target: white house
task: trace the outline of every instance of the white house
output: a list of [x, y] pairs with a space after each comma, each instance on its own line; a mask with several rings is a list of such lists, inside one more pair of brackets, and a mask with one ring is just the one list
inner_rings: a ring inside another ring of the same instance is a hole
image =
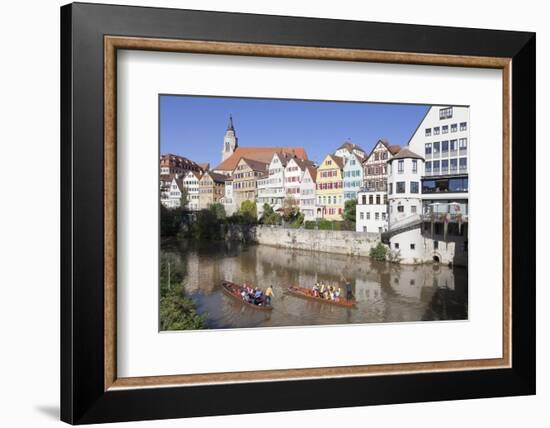
[[268, 167], [268, 177], [265, 183], [261, 184], [263, 189], [262, 196], [265, 200], [262, 203], [266, 202], [270, 204], [272, 208], [276, 210], [282, 207], [285, 196], [284, 180], [285, 172], [285, 168], [290, 158], [290, 155], [280, 152], [276, 152], [272, 157]]
[[177, 173], [173, 178], [170, 184], [168, 191], [163, 199], [161, 199], [161, 203], [168, 208], [177, 208], [181, 206], [181, 199], [183, 190], [183, 186], [182, 179], [177, 176]]
[[300, 210], [304, 215], [304, 221], [311, 221], [316, 219], [316, 180], [317, 172], [316, 168], [312, 166], [309, 166], [305, 169], [300, 186], [300, 193], [299, 204]]
[[362, 189], [357, 193], [356, 220], [356, 232], [382, 233], [388, 230], [388, 209], [387, 192], [383, 191], [371, 191], [367, 189]]
[[224, 195], [221, 201], [224, 207], [227, 216], [229, 216], [235, 213], [236, 207], [234, 200], [233, 193], [233, 180], [228, 178], [225, 182]]
[[359, 146], [355, 144], [348, 140], [344, 142], [341, 146], [338, 147], [334, 154], [335, 155], [346, 159], [354, 155], [358, 157], [362, 160], [366, 159], [367, 155], [365, 151]]
[[199, 209], [199, 182], [202, 174], [190, 170], [183, 178], [183, 186], [187, 189], [188, 195], [188, 201], [187, 208], [190, 210], [195, 211]]
[[300, 198], [300, 189], [302, 178], [307, 167], [309, 166], [313, 166], [313, 162], [295, 158], [290, 158], [287, 163], [284, 172], [284, 192], [286, 198], [294, 198], [298, 202]]
[[406, 147], [388, 161], [389, 170], [388, 185], [389, 225], [389, 232], [395, 234], [390, 237], [389, 244], [392, 255], [404, 263], [414, 263], [418, 260], [424, 260], [424, 242], [421, 232], [421, 221], [422, 197], [420, 188], [421, 178], [424, 174], [424, 158]]

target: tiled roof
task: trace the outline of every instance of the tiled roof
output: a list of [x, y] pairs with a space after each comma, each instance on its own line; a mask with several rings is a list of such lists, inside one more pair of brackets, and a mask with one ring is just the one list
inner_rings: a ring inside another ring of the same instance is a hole
[[207, 175], [215, 182], [222, 183], [226, 182], [227, 176], [223, 175], [224, 174], [219, 174], [209, 171], [202, 176], [203, 177]]
[[199, 165], [193, 161], [185, 157], [168, 153], [169, 154], [164, 154], [160, 156], [160, 164], [165, 166], [174, 167], [179, 167], [185, 169], [200, 169]]
[[307, 168], [309, 167], [313, 167], [314, 166], [314, 162], [310, 160], [305, 160], [297, 158], [294, 159], [294, 160], [298, 167], [303, 171]]
[[409, 149], [406, 145], [400, 152], [391, 159], [388, 161], [390, 162], [395, 159], [401, 159], [408, 158], [419, 159], [424, 160], [424, 158]]
[[246, 158], [243, 157], [242, 160], [245, 161], [250, 168], [255, 171], [260, 171], [262, 172], [267, 171], [268, 165], [268, 163], [252, 159]]
[[208, 170], [210, 165], [208, 162], [204, 162], [202, 163], [197, 163], [198, 166], [204, 171]]
[[390, 145], [388, 148], [388, 150], [393, 154], [391, 155], [396, 155], [401, 149], [400, 145], [396, 144], [394, 145]]
[[344, 158], [334, 155], [330, 155], [340, 168], [343, 168], [344, 164]]
[[344, 148], [351, 152], [355, 149], [356, 150], [358, 150], [366, 154], [366, 153], [360, 146], [349, 141], [345, 141], [340, 147], [339, 146], [337, 150], [344, 149]]
[[265, 163], [269, 163], [275, 153], [282, 153], [302, 159], [307, 159], [307, 153], [303, 147], [238, 147], [233, 154], [224, 161], [212, 169], [215, 170], [233, 171], [240, 159], [245, 158]]
[[316, 168], [313, 166], [308, 166], [307, 169], [308, 170], [310, 175], [313, 182], [316, 182], [317, 174], [317, 168]]

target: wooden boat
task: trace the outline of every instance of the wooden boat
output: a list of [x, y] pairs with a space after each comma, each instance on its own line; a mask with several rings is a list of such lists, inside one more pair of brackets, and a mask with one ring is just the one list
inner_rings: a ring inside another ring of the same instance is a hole
[[259, 305], [251, 303], [242, 299], [241, 293], [244, 287], [238, 284], [228, 281], [222, 281], [221, 286], [224, 292], [240, 302], [244, 305], [252, 308], [258, 310], [266, 311], [270, 311], [274, 308], [270, 305]]
[[324, 299], [323, 298], [314, 296], [311, 289], [295, 286], [290, 286], [287, 290], [289, 294], [298, 297], [315, 301], [322, 303], [353, 309], [356, 309], [356, 300], [348, 300], [345, 298], [340, 297], [338, 301], [334, 300]]

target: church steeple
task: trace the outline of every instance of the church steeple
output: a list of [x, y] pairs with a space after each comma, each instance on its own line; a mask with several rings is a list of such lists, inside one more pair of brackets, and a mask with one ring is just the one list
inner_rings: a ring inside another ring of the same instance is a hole
[[237, 138], [234, 126], [233, 121], [232, 115], [230, 113], [227, 129], [225, 133], [223, 146], [222, 149], [222, 162], [234, 153], [238, 146], [238, 138]]

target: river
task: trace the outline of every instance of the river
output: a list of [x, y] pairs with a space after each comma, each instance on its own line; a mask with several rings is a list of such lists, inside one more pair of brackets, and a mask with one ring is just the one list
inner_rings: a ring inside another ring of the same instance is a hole
[[[183, 283], [187, 294], [193, 301], [199, 313], [207, 316], [207, 328], [240, 328], [365, 323], [402, 322], [467, 319], [467, 268], [430, 265], [407, 266], [374, 261], [368, 258], [279, 248], [262, 245], [246, 245], [235, 242], [211, 242], [193, 243], [188, 241], [176, 242], [163, 241], [161, 255], [177, 264], [184, 273]], [[310, 287], [317, 281], [344, 287], [342, 276], [351, 281], [357, 302], [357, 309], [348, 309], [298, 298], [284, 293], [290, 284]], [[265, 312], [249, 308], [223, 293], [219, 283], [224, 279], [239, 283], [245, 282], [264, 288], [271, 284], [274, 290], [273, 311]]]

